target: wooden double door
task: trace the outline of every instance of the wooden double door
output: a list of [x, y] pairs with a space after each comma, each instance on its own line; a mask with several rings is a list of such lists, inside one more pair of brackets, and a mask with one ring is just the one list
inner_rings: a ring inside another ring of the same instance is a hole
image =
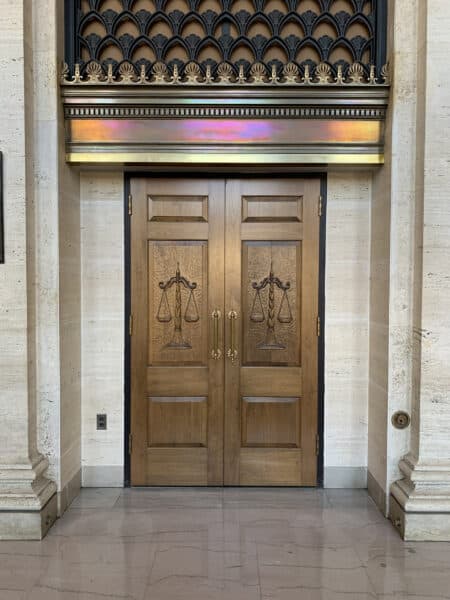
[[132, 210], [131, 223], [131, 301], [132, 323], [131, 352], [131, 485], [237, 485], [316, 486], [318, 340], [319, 179], [170, 179], [138, 178], [131, 181]]

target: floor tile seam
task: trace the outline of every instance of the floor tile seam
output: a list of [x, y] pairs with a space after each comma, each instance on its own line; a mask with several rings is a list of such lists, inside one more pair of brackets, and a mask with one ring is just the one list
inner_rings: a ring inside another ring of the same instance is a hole
[[[322, 591], [329, 592], [333, 594], [338, 594], [348, 596], [361, 596], [361, 594], [370, 594], [374, 600], [377, 600], [377, 594], [375, 590], [371, 591], [364, 590], [364, 591], [356, 590], [358, 591], [351, 591], [347, 590], [343, 591], [335, 589], [328, 585], [319, 584], [315, 586], [313, 585], [304, 585], [296, 584], [294, 585], [287, 585], [275, 586], [277, 591], [281, 590], [285, 591], [296, 590]], [[267, 585], [262, 588], [274, 589]], [[369, 585], [373, 590], [373, 587], [370, 581], [368, 581]]]
[[366, 570], [366, 567], [363, 563], [353, 567], [331, 567], [323, 565], [309, 565], [293, 563], [279, 563], [281, 564], [273, 563], [268, 563], [262, 562], [261, 567], [282, 568], [308, 569], [314, 570], [327, 571], [349, 571]]

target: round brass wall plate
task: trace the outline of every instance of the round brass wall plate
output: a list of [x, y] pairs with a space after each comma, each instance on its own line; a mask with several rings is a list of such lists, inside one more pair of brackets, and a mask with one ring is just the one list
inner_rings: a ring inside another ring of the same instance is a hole
[[391, 420], [392, 424], [395, 428], [400, 430], [405, 429], [410, 425], [411, 419], [409, 414], [405, 411], [396, 411], [392, 416]]

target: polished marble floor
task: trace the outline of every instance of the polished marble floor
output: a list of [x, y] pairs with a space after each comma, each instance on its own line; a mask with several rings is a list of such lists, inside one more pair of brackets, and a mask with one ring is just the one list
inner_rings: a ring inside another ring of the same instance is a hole
[[0, 600], [120, 600], [365, 600], [372, 599], [415, 600], [450, 599], [450, 543], [404, 543], [375, 507], [365, 491], [293, 489], [190, 489], [85, 489], [42, 542], [0, 542]]

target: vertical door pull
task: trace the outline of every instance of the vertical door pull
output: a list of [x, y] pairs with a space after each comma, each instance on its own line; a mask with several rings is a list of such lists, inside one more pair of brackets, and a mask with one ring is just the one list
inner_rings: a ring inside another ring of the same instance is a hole
[[236, 347], [236, 322], [238, 315], [235, 310], [229, 311], [227, 316], [230, 321], [230, 346], [227, 352], [227, 356], [231, 361], [233, 365], [238, 357], [238, 351]]
[[211, 353], [211, 358], [215, 360], [219, 360], [222, 355], [221, 349], [219, 347], [219, 321], [221, 317], [221, 313], [219, 309], [215, 309], [212, 313], [213, 325], [213, 347]]

